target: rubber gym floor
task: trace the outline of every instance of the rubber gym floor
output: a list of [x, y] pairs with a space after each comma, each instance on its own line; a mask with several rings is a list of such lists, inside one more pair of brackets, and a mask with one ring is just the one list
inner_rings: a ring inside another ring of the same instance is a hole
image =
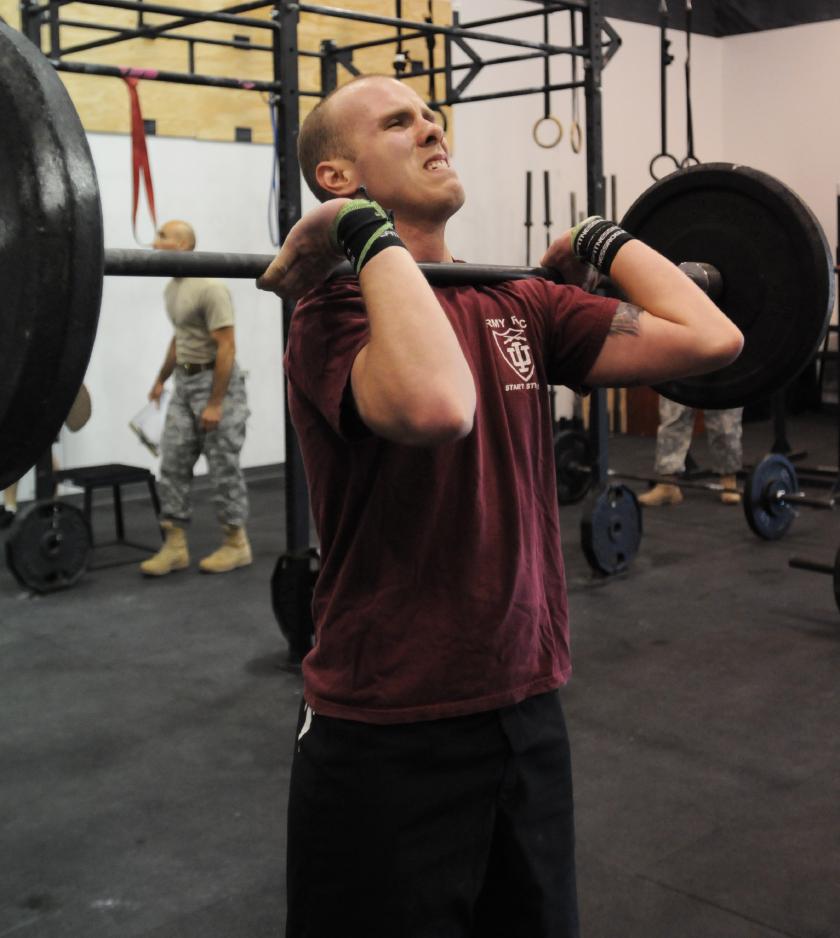
[[[749, 531], [741, 509], [723, 506], [709, 493], [691, 491], [680, 507], [645, 511], [643, 544], [628, 575], [594, 579], [578, 545], [579, 505], [562, 509], [576, 674], [563, 693], [572, 742], [576, 789], [582, 934], [587, 938], [837, 938], [840, 934], [840, 620], [830, 577], [788, 569], [791, 554], [831, 563], [840, 541], [840, 517], [804, 508], [783, 540], [763, 543]], [[72, 590], [39, 597], [28, 595], [0, 565], [0, 712], [0, 799], [3, 809], [0, 881], [0, 935], [18, 938], [259, 938], [280, 935], [284, 917], [285, 801], [301, 678], [285, 668], [285, 644], [271, 613], [268, 582], [285, 540], [281, 476], [263, 472], [251, 477], [253, 566], [222, 577], [201, 576], [194, 569], [157, 581], [142, 580], [133, 564], [89, 571]], [[787, 435], [810, 465], [836, 464], [836, 417], [808, 414], [792, 419]], [[651, 470], [653, 440], [620, 436], [611, 442], [610, 464], [637, 473]], [[199, 485], [191, 545], [194, 559], [213, 548], [216, 538], [207, 489]], [[147, 495], [140, 491], [125, 506], [128, 536], [154, 543], [157, 531]], [[762, 421], [745, 425], [745, 459], [758, 460], [772, 445], [772, 426]], [[93, 510], [97, 535], [106, 539], [113, 521], [110, 502], [102, 499]], [[707, 455], [701, 438], [693, 450], [701, 466]], [[100, 548], [93, 561], [108, 560], [108, 549]]]

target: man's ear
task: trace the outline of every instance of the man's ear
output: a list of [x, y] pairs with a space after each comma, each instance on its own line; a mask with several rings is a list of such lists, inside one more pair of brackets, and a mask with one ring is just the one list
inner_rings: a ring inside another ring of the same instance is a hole
[[334, 159], [336, 160], [323, 161], [317, 165], [315, 172], [316, 181], [322, 189], [337, 197], [352, 196], [357, 190], [359, 186], [355, 165], [352, 161], [345, 159]]

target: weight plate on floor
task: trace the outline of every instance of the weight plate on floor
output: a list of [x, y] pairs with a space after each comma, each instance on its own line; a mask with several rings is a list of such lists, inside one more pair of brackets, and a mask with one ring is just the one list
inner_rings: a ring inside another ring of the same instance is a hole
[[638, 551], [642, 534], [642, 514], [635, 494], [627, 485], [613, 484], [590, 496], [581, 521], [581, 543], [587, 560], [594, 571], [603, 574], [612, 575], [626, 570]]
[[693, 407], [716, 409], [740, 406], [765, 397], [789, 383], [812, 360], [825, 335], [833, 306], [835, 284], [833, 260], [824, 234], [812, 211], [787, 186], [761, 171], [733, 164], [711, 163], [682, 169], [660, 180], [635, 201], [621, 221], [624, 228], [677, 264], [686, 261], [710, 263], [721, 273], [723, 288], [718, 304], [746, 336], [744, 350], [735, 362], [712, 374], [665, 383], [656, 389], [669, 398]]
[[762, 459], [749, 473], [746, 480], [743, 496], [743, 507], [748, 524], [755, 534], [766, 540], [776, 540], [784, 536], [796, 516], [795, 510], [790, 503], [774, 497], [778, 492], [799, 492], [799, 487], [796, 472], [792, 463], [781, 454], [771, 454]]
[[288, 643], [292, 658], [299, 662], [312, 647], [314, 635], [312, 611], [312, 597], [320, 566], [319, 552], [312, 548], [282, 554], [276, 563], [271, 580], [272, 608], [281, 631]]
[[82, 125], [66, 91], [51, 64], [31, 42], [16, 31], [0, 23], [0, 163], [0, 349], [3, 366], [0, 370], [0, 490], [23, 475], [52, 444], [81, 386], [94, 342], [102, 288], [103, 260], [102, 216], [93, 162]]
[[9, 531], [6, 543], [6, 558], [9, 569], [22, 585], [38, 593], [47, 593], [73, 586], [86, 571], [92, 541], [90, 529], [82, 511], [66, 502], [39, 502], [19, 512]]
[[555, 432], [554, 445], [557, 497], [559, 505], [567, 505], [577, 503], [589, 492], [593, 482], [592, 470], [593, 456], [588, 434], [580, 431], [567, 429]]

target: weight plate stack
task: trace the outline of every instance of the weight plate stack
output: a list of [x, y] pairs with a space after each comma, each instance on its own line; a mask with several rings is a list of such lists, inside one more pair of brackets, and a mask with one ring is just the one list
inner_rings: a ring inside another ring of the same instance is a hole
[[785, 535], [796, 516], [796, 512], [790, 503], [778, 498], [777, 492], [795, 493], [799, 491], [798, 479], [793, 464], [781, 454], [770, 454], [755, 466], [748, 475], [743, 494], [743, 507], [748, 524], [755, 534], [765, 540], [777, 540]]
[[7, 565], [20, 584], [37, 593], [44, 594], [73, 586], [86, 571], [92, 542], [90, 529], [82, 511], [66, 502], [52, 501], [36, 503], [18, 514], [10, 529], [6, 544]]
[[809, 207], [787, 186], [764, 172], [737, 164], [709, 163], [674, 172], [657, 182], [634, 202], [621, 222], [623, 228], [676, 263], [693, 262], [711, 264], [721, 275], [722, 293], [717, 303], [746, 336], [743, 352], [733, 363], [712, 374], [670, 382], [656, 388], [666, 397], [695, 408], [724, 409], [751, 403], [788, 384], [809, 363], [824, 338], [833, 309], [835, 281], [833, 258], [824, 233]]
[[639, 549], [642, 533], [642, 513], [635, 494], [627, 485], [611, 484], [589, 499], [581, 520], [581, 543], [588, 562], [596, 573], [612, 575], [626, 571]]
[[0, 248], [0, 350], [3, 366], [0, 370], [0, 489], [22, 476], [52, 444], [82, 384], [93, 345], [102, 290], [103, 224], [96, 175], [85, 132], [68, 94], [52, 65], [28, 39], [0, 22], [0, 127], [0, 205], [2, 209]]

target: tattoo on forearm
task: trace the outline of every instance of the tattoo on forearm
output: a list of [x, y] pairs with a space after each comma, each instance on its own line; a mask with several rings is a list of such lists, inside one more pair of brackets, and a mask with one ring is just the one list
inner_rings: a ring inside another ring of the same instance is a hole
[[633, 304], [626, 302], [620, 302], [609, 329], [610, 334], [634, 335], [639, 335], [639, 321], [640, 317], [645, 311], [641, 308]]

